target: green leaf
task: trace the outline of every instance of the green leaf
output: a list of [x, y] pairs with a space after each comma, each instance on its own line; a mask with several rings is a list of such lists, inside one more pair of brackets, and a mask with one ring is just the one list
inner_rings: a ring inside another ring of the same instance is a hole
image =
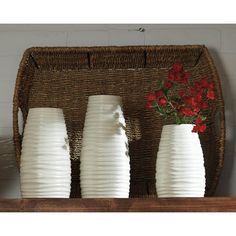
[[175, 113], [176, 124], [181, 124], [181, 120], [179, 116], [176, 114]]
[[158, 90], [163, 88], [164, 82], [164, 80], [163, 79], [159, 79], [157, 83], [158, 86]]

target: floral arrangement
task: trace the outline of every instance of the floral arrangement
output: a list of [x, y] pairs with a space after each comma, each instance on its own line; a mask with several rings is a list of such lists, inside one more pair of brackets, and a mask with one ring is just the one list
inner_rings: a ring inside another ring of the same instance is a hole
[[203, 79], [194, 83], [190, 83], [189, 79], [190, 75], [186, 70], [185, 72], [183, 65], [176, 62], [169, 71], [166, 79], [160, 80], [157, 91], [149, 94], [147, 97], [146, 109], [154, 109], [165, 119], [170, 118], [174, 118], [176, 124], [195, 124], [193, 128], [192, 132], [204, 132], [206, 129], [206, 124], [203, 122], [207, 119], [202, 113], [209, 105], [209, 101], [215, 99], [214, 84], [208, 81], [207, 78], [203, 78]]

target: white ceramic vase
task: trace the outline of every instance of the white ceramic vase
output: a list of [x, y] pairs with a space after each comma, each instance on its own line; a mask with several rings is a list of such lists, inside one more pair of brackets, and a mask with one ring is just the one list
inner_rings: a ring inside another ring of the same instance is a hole
[[179, 125], [167, 125], [163, 126], [157, 157], [156, 166], [156, 188], [158, 197], [204, 197], [205, 189], [205, 173], [203, 153], [202, 150], [198, 134], [192, 132], [193, 125], [189, 124], [183, 124]]
[[70, 194], [71, 176], [71, 169], [69, 149], [68, 139], [66, 127], [62, 110], [57, 108], [31, 108], [29, 111], [26, 123], [24, 130], [22, 146], [20, 172], [21, 193], [23, 198], [69, 198]]
[[87, 110], [83, 133], [83, 137], [80, 163], [81, 161], [80, 170], [80, 181], [82, 198], [129, 198], [130, 176], [130, 162], [128, 152], [128, 141], [125, 132], [125, 122], [122, 110], [122, 104], [121, 97], [108, 95], [96, 95], [89, 97]]

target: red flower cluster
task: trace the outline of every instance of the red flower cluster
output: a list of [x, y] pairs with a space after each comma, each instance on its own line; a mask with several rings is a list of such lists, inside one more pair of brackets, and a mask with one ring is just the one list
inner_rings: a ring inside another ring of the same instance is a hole
[[184, 71], [183, 65], [181, 64], [176, 63], [176, 65], [175, 63], [170, 71], [169, 70], [168, 76], [168, 80], [170, 81], [174, 81], [178, 83], [188, 83], [189, 78], [189, 74], [188, 73]]
[[201, 117], [198, 117], [195, 122], [195, 126], [193, 128], [192, 132], [204, 132], [206, 129], [206, 124], [203, 124], [203, 121]]
[[206, 124], [203, 123], [204, 118], [201, 114], [202, 111], [208, 108], [208, 104], [207, 100], [215, 100], [214, 84], [210, 82], [205, 78], [200, 81], [190, 84], [189, 79], [189, 73], [185, 71], [183, 65], [176, 63], [172, 67], [169, 71], [167, 79], [162, 83], [157, 91], [148, 95], [147, 100], [146, 109], [156, 108], [158, 112], [166, 117], [170, 116], [176, 118], [177, 123], [196, 123], [192, 131], [195, 132], [204, 132], [206, 128]]
[[147, 101], [146, 108], [148, 109], [153, 108], [153, 102], [155, 101], [158, 105], [162, 107], [163, 106], [167, 105], [167, 100], [164, 96], [164, 92], [161, 90], [156, 91], [155, 93], [151, 94], [150, 93], [147, 97], [148, 103]]
[[[215, 96], [213, 89], [214, 87], [213, 83], [209, 83], [207, 79], [203, 79], [199, 82], [196, 82], [193, 86], [189, 86], [189, 90], [183, 91], [185, 90], [181, 90], [178, 94], [183, 99], [184, 105], [188, 108], [184, 108], [180, 110], [180, 115], [193, 116], [198, 114], [198, 112], [207, 108], [208, 108], [208, 103], [205, 101], [203, 99], [205, 93], [207, 94], [207, 98], [212, 100], [216, 97]], [[186, 109], [189, 111], [187, 112], [186, 113]]]

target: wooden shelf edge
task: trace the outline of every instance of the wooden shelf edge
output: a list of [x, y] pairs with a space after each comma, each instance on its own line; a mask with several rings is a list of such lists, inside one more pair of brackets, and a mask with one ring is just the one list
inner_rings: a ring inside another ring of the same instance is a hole
[[236, 198], [224, 197], [212, 197], [210, 198], [170, 198], [166, 199], [150, 198], [117, 199], [48, 199], [0, 199], [0, 212], [236, 212]]

